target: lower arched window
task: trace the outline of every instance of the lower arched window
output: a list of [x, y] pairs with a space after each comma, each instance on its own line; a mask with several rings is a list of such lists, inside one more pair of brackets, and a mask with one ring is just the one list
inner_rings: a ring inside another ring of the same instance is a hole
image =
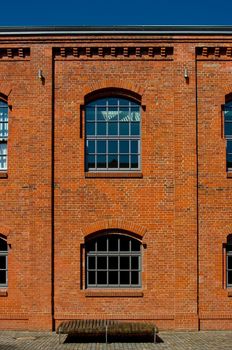
[[227, 288], [231, 288], [232, 286], [232, 234], [231, 234], [227, 236], [226, 253], [226, 284]]
[[107, 234], [94, 239], [90, 241], [86, 244], [86, 288], [128, 288], [141, 287], [141, 245], [140, 241], [125, 235], [115, 234]]
[[7, 287], [8, 281], [8, 248], [7, 241], [4, 239], [0, 237], [0, 287]]

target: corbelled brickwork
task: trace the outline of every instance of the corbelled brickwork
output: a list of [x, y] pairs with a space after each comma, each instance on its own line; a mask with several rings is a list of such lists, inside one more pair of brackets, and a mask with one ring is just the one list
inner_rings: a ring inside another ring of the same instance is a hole
[[[231, 36], [215, 35], [212, 40], [211, 35], [149, 35], [105, 34], [92, 36], [82, 33], [74, 35], [48, 35], [0, 36], [0, 97], [9, 103], [8, 171], [0, 173], [1, 215], [0, 233], [9, 243], [8, 287], [0, 289], [0, 329], [51, 330], [63, 320], [88, 318], [145, 321], [153, 321], [162, 329], [192, 330], [203, 329], [232, 329], [232, 299], [225, 282], [225, 250], [223, 246], [232, 230], [232, 183], [226, 170], [226, 156], [222, 107], [232, 90], [232, 71]], [[118, 173], [85, 173], [85, 103], [95, 96], [106, 96], [113, 93], [138, 99], [141, 104], [141, 171]], [[120, 232], [138, 238], [142, 244], [142, 288], [133, 289], [93, 290], [86, 289], [85, 241], [104, 231]], [[39, 69], [42, 77], [38, 77]]]

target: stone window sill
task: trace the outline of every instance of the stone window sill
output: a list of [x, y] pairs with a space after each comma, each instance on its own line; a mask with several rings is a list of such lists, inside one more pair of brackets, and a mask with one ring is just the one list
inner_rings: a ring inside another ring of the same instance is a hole
[[143, 297], [143, 291], [142, 291], [134, 290], [136, 291], [120, 290], [116, 291], [116, 290], [86, 290], [84, 291], [85, 297]]
[[143, 174], [140, 172], [86, 172], [85, 175], [86, 178], [143, 178]]
[[0, 297], [4, 297], [8, 296], [8, 293], [6, 289], [0, 289]]
[[8, 173], [6, 172], [1, 171], [3, 172], [1, 172], [0, 170], [0, 178], [8, 178]]

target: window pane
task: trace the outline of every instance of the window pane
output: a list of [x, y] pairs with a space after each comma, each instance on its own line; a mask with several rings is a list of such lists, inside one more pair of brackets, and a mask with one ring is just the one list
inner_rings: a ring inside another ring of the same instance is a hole
[[97, 135], [106, 135], [106, 123], [97, 123]]
[[89, 271], [88, 274], [89, 279], [88, 282], [90, 284], [96, 284], [95, 276], [95, 272], [93, 271]]
[[0, 256], [0, 269], [6, 269], [6, 256]]
[[131, 250], [134, 251], [140, 251], [140, 242], [136, 240], [132, 239], [134, 240], [131, 240]]
[[118, 156], [116, 155], [109, 155], [108, 158], [108, 167], [111, 168], [118, 168]]
[[86, 120], [89, 121], [94, 121], [95, 119], [95, 108], [91, 107], [87, 107], [86, 110]]
[[117, 285], [118, 283], [118, 272], [116, 271], [110, 271], [109, 274], [109, 284], [113, 285]]
[[92, 241], [88, 243], [87, 242], [86, 249], [88, 252], [95, 252], [96, 248], [96, 242], [94, 241]]
[[106, 168], [106, 156], [102, 155], [98, 155], [100, 156], [97, 156], [97, 168]]
[[118, 238], [117, 236], [113, 237], [115, 236], [111, 236], [109, 240], [109, 251], [117, 251], [119, 250], [118, 243]]
[[118, 151], [118, 141], [109, 141], [108, 144], [108, 153], [117, 153]]
[[227, 260], [228, 258], [227, 262], [228, 260], [228, 269], [231, 269], [232, 271], [232, 255], [228, 255]]
[[139, 167], [138, 160], [138, 156], [136, 155], [132, 155], [131, 158], [131, 168], [138, 168]]
[[99, 257], [98, 255], [97, 260], [97, 267], [98, 271], [100, 268], [100, 270], [103, 269], [107, 269], [107, 257]]
[[88, 257], [88, 269], [96, 269], [96, 266], [95, 257], [90, 257], [92, 256]]
[[120, 270], [129, 270], [130, 267], [129, 262], [130, 259], [128, 255], [128, 257], [121, 256], [120, 259]]
[[[120, 98], [119, 101], [119, 105], [122, 106], [129, 106], [130, 102], [128, 99]], [[121, 110], [121, 107], [120, 108]]]
[[134, 271], [132, 271], [131, 274], [131, 284], [136, 285], [140, 284], [139, 283], [139, 273]]
[[224, 113], [225, 121], [232, 121], [232, 109], [227, 109], [229, 110], [225, 110]]
[[120, 141], [119, 144], [119, 152], [122, 153], [129, 153], [129, 141]]
[[232, 123], [230, 122], [226, 122], [225, 125], [225, 136], [228, 136], [226, 137], [231, 136], [232, 136]]
[[98, 155], [100, 153], [106, 153], [106, 141], [97, 141], [97, 151]]
[[107, 251], [107, 240], [106, 236], [102, 237], [101, 237], [97, 239], [97, 251]]
[[108, 135], [118, 135], [118, 124], [113, 122], [109, 123], [108, 124]]
[[6, 284], [6, 271], [0, 271], [0, 284]]
[[138, 153], [138, 141], [131, 141], [131, 153]]
[[95, 124], [93, 123], [87, 122], [86, 125], [86, 133], [88, 136], [93, 135], [95, 135]]
[[119, 125], [119, 135], [129, 135], [129, 123], [125, 123], [121, 122]]
[[0, 251], [6, 252], [7, 250], [7, 242], [3, 239], [0, 238]]
[[139, 135], [140, 133], [140, 123], [133, 122], [132, 124], [131, 122], [131, 135]]
[[231, 140], [227, 140], [227, 153], [231, 153], [232, 155], [232, 140], [230, 141]]
[[118, 98], [108, 98], [108, 105], [111, 106], [118, 106]]
[[129, 108], [125, 107], [126, 108], [120, 107], [119, 116], [119, 120], [122, 122], [129, 122], [130, 120]]
[[129, 155], [123, 155], [121, 156], [120, 157], [120, 162], [119, 167], [122, 168], [129, 168]]
[[232, 271], [228, 271], [228, 278], [227, 283], [230, 285], [232, 285]]
[[107, 284], [107, 272], [105, 271], [98, 271], [97, 274], [97, 284], [101, 285], [102, 284]]
[[130, 272], [128, 271], [120, 271], [120, 283], [121, 285], [125, 284], [128, 285], [130, 284], [130, 280], [129, 278]]
[[109, 269], [118, 269], [118, 257], [116, 257], [110, 256], [109, 259]]
[[106, 107], [98, 107], [97, 110], [97, 121], [104, 121], [104, 123], [107, 119]]
[[232, 168], [232, 154], [227, 154], [227, 158], [226, 156], [227, 160], [227, 168]]
[[129, 251], [130, 249], [130, 245], [129, 247], [130, 240], [126, 237], [121, 237], [120, 240], [120, 251]]
[[132, 107], [131, 110], [131, 115], [130, 120], [132, 121], [139, 122], [140, 120], [140, 108], [138, 107]]
[[88, 168], [95, 168], [95, 156], [90, 155], [86, 158], [88, 158], [87, 162]]
[[132, 256], [131, 259], [131, 269], [139, 269], [139, 257], [135, 256]]
[[107, 119], [108, 121], [112, 121], [117, 122], [118, 120], [118, 109], [116, 106], [115, 108], [111, 107], [108, 110]]
[[95, 141], [88, 141], [87, 148], [87, 150], [88, 154], [93, 153], [95, 153]]

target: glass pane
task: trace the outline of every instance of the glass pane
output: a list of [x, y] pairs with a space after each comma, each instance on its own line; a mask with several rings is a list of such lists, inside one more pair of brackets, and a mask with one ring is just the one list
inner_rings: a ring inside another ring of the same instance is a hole
[[131, 141], [131, 153], [138, 153], [138, 141]]
[[95, 156], [90, 155], [87, 157], [88, 161], [87, 159], [87, 164], [88, 168], [95, 168]]
[[121, 156], [120, 157], [120, 163], [119, 167], [122, 168], [129, 168], [129, 155], [123, 155]]
[[106, 108], [104, 107], [98, 107], [97, 110], [97, 121], [106, 121], [107, 119], [107, 115]]
[[0, 170], [4, 170], [7, 169], [7, 160], [6, 156], [1, 156], [0, 154]]
[[139, 241], [133, 239], [132, 241], [131, 239], [131, 251], [140, 251], [140, 245], [141, 245]]
[[111, 106], [118, 106], [118, 98], [108, 98], [108, 105]]
[[129, 108], [125, 107], [127, 108], [120, 107], [119, 116], [119, 121], [124, 122], [129, 122], [130, 120]]
[[120, 240], [120, 251], [129, 251], [130, 249], [129, 243], [130, 241], [129, 239], [125, 237], [121, 237]]
[[132, 271], [131, 274], [131, 284], [136, 285], [140, 284], [139, 283], [139, 272]]
[[117, 122], [118, 120], [118, 109], [117, 107], [115, 108], [112, 107], [108, 109], [107, 119], [108, 121], [112, 121]]
[[6, 155], [7, 153], [7, 144], [5, 143], [0, 143], [0, 155]]
[[122, 106], [129, 106], [130, 102], [128, 99], [123, 98], [119, 98], [119, 105]]
[[131, 259], [131, 269], [139, 269], [139, 257], [135, 256], [132, 256]]
[[232, 271], [232, 255], [228, 255], [227, 260], [228, 258], [227, 262], [228, 260], [228, 269], [231, 269]]
[[112, 257], [114, 256], [110, 257], [109, 258], [109, 269], [118, 269], [118, 257]]
[[105, 271], [98, 271], [97, 274], [97, 284], [99, 285], [103, 284], [107, 284], [107, 272]]
[[224, 111], [225, 122], [226, 121], [232, 121], [232, 109], [228, 110], [230, 109]]
[[227, 283], [230, 285], [232, 285], [232, 271], [228, 271], [228, 278]]
[[231, 170], [232, 166], [232, 154], [227, 154], [227, 158], [226, 156], [227, 160], [227, 168], [230, 168]]
[[100, 98], [102, 99], [95, 100], [94, 103], [95, 105], [100, 106], [106, 106], [108, 99], [109, 98]]
[[95, 135], [95, 123], [93, 123], [87, 122], [86, 125], [86, 135]]
[[93, 257], [89, 256], [88, 259], [88, 269], [96, 269], [95, 257]]
[[94, 121], [95, 119], [95, 108], [93, 107], [87, 107], [86, 110], [86, 121]]
[[97, 123], [97, 135], [106, 135], [106, 123]]
[[226, 137], [231, 136], [232, 136], [232, 123], [231, 122], [227, 122], [226, 124], [225, 122], [225, 135]]
[[0, 269], [6, 269], [6, 256], [0, 256]]
[[139, 122], [140, 120], [140, 108], [138, 107], [133, 107], [132, 109], [131, 107], [131, 111], [130, 120], [132, 121]]
[[102, 237], [101, 237], [97, 239], [97, 251], [107, 251], [107, 240], [106, 236]]
[[4, 240], [0, 238], [0, 251], [4, 251], [3, 252], [7, 251], [7, 242]]
[[120, 136], [125, 135], [129, 135], [129, 123], [122, 123], [122, 121], [119, 125], [119, 134]]
[[91, 153], [95, 153], [95, 141], [88, 141], [87, 150], [88, 154]]
[[97, 151], [98, 155], [100, 153], [106, 153], [106, 141], [97, 141]]
[[133, 122], [132, 124], [131, 122], [131, 135], [140, 135], [140, 123]]
[[88, 283], [91, 284], [96, 284], [95, 276], [95, 272], [93, 271], [89, 271], [88, 274]]
[[90, 241], [92, 242], [88, 242], [86, 246], [87, 253], [88, 252], [94, 252], [96, 249], [96, 244], [95, 243], [97, 242], [93, 241]]
[[120, 256], [120, 270], [129, 270], [130, 266], [129, 264], [130, 260], [130, 259], [127, 255], [126, 257], [124, 256]]
[[129, 285], [130, 281], [129, 276], [130, 275], [129, 271], [120, 271], [120, 284], [123, 285]]
[[108, 123], [108, 135], [118, 135], [118, 123], [112, 122], [113, 123]]
[[119, 144], [119, 152], [122, 153], [129, 153], [129, 141], [120, 141]]
[[98, 270], [101, 269], [99, 270], [103, 269], [107, 269], [107, 257], [98, 256], [97, 259], [97, 268]]
[[230, 141], [231, 140], [227, 140], [227, 153], [231, 153], [232, 155], [232, 140]]
[[138, 161], [138, 156], [136, 155], [132, 155], [131, 158], [131, 168], [137, 168], [138, 170], [139, 166]]
[[108, 168], [118, 168], [118, 156], [116, 155], [109, 155], [108, 158]]
[[108, 144], [108, 153], [118, 153], [118, 142], [116, 141], [109, 141]]
[[6, 271], [0, 271], [0, 284], [6, 284]]
[[113, 285], [117, 285], [118, 283], [118, 272], [116, 271], [109, 271], [109, 284]]
[[97, 168], [106, 168], [106, 156], [102, 155], [98, 156], [97, 157]]
[[109, 251], [117, 251], [119, 250], [118, 243], [118, 236], [111, 236], [109, 239]]
[[7, 139], [8, 135], [8, 123], [0, 123], [0, 138], [3, 139]]

